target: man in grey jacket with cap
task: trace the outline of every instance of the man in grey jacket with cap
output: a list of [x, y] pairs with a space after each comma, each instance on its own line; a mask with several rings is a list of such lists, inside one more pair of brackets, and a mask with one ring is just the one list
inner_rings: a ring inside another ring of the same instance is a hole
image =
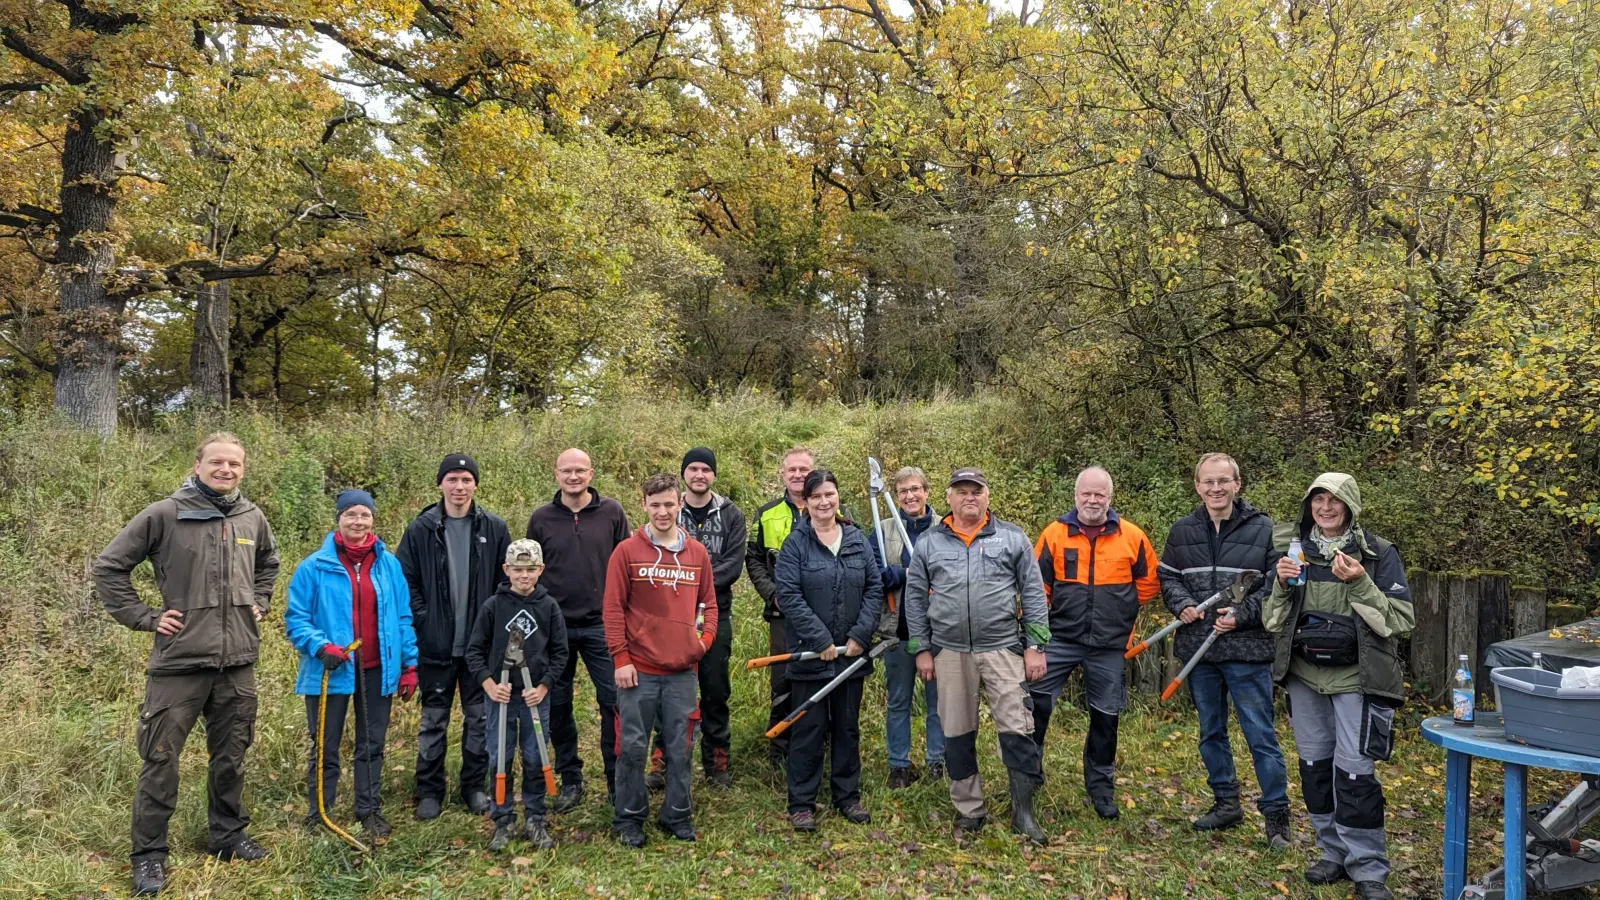
[[1049, 641], [1048, 608], [1030, 540], [1017, 525], [994, 518], [989, 511], [989, 489], [983, 471], [967, 467], [954, 470], [945, 496], [951, 513], [924, 534], [906, 572], [905, 599], [910, 652], [915, 654], [919, 678], [939, 681], [938, 710], [945, 734], [945, 757], [958, 834], [981, 830], [987, 815], [976, 753], [979, 688], [988, 698], [1010, 784], [1013, 830], [1041, 844], [1046, 838], [1033, 816], [1033, 794], [1042, 782], [1041, 751], [1031, 738], [1033, 723], [1025, 681], [1036, 681], [1046, 673], [1044, 647]]

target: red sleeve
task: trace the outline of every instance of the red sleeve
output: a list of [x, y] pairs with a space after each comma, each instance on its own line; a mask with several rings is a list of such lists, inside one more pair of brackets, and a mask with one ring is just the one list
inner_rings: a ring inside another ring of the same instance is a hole
[[625, 545], [618, 545], [613, 551], [609, 560], [602, 604], [603, 622], [607, 646], [616, 669], [633, 664], [629, 650], [625, 620], [625, 600], [629, 585], [625, 555]]
[[704, 605], [705, 625], [700, 640], [708, 651], [714, 641], [716, 635], [719, 612], [714, 582], [714, 571], [709, 555], [702, 545], [701, 552], [701, 566], [702, 576], [699, 583], [699, 592], [698, 603]]

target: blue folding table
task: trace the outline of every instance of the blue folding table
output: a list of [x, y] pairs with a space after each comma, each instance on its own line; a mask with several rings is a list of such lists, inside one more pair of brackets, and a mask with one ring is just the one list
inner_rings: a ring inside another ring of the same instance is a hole
[[1448, 715], [1425, 719], [1422, 728], [1425, 739], [1446, 749], [1445, 835], [1443, 885], [1443, 900], [1456, 900], [1466, 884], [1466, 846], [1471, 767], [1473, 757], [1498, 761], [1504, 764], [1504, 900], [1525, 900], [1527, 893], [1527, 835], [1526, 773], [1529, 766], [1592, 775], [1600, 775], [1600, 758], [1532, 747], [1506, 739], [1499, 714], [1480, 711], [1478, 727], [1458, 727]]

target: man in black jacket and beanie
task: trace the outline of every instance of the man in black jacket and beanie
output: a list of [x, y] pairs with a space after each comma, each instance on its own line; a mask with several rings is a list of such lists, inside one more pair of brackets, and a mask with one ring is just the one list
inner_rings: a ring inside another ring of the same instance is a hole
[[[1191, 825], [1198, 830], [1228, 829], [1243, 821], [1238, 784], [1228, 737], [1228, 697], [1232, 697], [1240, 727], [1250, 749], [1261, 794], [1258, 806], [1265, 818], [1268, 842], [1276, 850], [1291, 845], [1285, 764], [1275, 732], [1271, 669], [1275, 653], [1275, 637], [1262, 629], [1261, 606], [1273, 583], [1268, 576], [1278, 555], [1273, 549], [1271, 519], [1237, 496], [1242, 486], [1236, 461], [1225, 454], [1211, 453], [1200, 458], [1195, 470], [1195, 488], [1203, 502], [1193, 513], [1174, 524], [1165, 545], [1158, 571], [1166, 606], [1184, 623], [1175, 634], [1175, 654], [1186, 663], [1212, 630], [1220, 635], [1187, 679], [1200, 720], [1199, 747], [1214, 797], [1213, 809]], [[1264, 576], [1242, 603], [1232, 607], [1215, 607], [1202, 615], [1196, 606], [1244, 573], [1256, 573]]]
[[487, 788], [486, 704], [482, 685], [473, 677], [465, 658], [471, 631], [482, 602], [507, 582], [500, 566], [510, 542], [508, 529], [502, 518], [477, 506], [473, 498], [479, 483], [477, 463], [467, 454], [452, 454], [443, 458], [436, 473], [442, 501], [424, 509], [407, 527], [397, 555], [409, 587], [419, 656], [418, 672], [421, 713], [416, 774], [419, 820], [438, 817], [447, 786], [444, 765], [451, 707], [459, 691], [463, 716], [462, 757], [459, 788], [461, 797], [475, 815], [489, 811]]

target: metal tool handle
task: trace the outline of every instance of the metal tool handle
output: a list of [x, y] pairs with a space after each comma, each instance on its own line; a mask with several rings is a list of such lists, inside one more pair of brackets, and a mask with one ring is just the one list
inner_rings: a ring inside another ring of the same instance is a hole
[[[546, 742], [537, 706], [530, 709], [532, 723], [541, 759], [541, 764], [547, 796], [554, 796], [557, 792], [553, 768], [553, 761], [549, 746]], [[532, 688], [531, 676], [528, 667], [524, 664], [521, 668], [522, 678], [525, 688]]]
[[[751, 670], [780, 663], [804, 661], [820, 658], [821, 654], [819, 651], [804, 651], [795, 653], [790, 653], [751, 659], [746, 664], [746, 669]], [[838, 646], [834, 648], [838, 653], [843, 654], [847, 648], [843, 646]]]
[[1219, 636], [1219, 632], [1213, 630], [1206, 639], [1163, 692], [1160, 697], [1161, 702], [1165, 702], [1171, 698]]

